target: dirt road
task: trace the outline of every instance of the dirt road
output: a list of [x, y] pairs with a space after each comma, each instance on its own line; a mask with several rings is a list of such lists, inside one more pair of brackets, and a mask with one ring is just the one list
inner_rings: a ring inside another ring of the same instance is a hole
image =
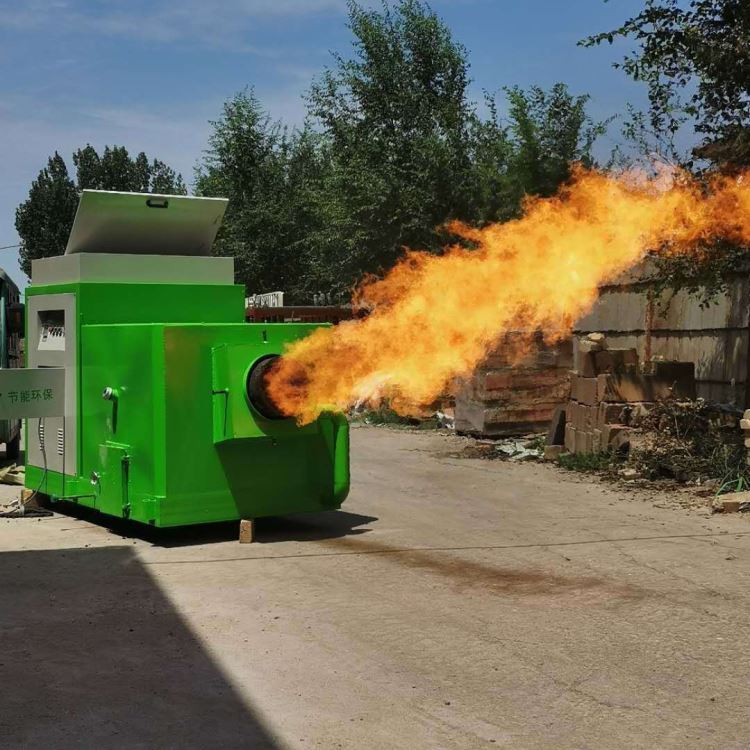
[[746, 748], [750, 743], [747, 715], [750, 702], [750, 519], [659, 508], [618, 489], [580, 481], [549, 466], [466, 460], [449, 457], [456, 445], [451, 437], [362, 428], [353, 430], [353, 491], [344, 513], [261, 523], [258, 544], [238, 545], [233, 527], [137, 539], [121, 536], [123, 529], [72, 516], [0, 521], [0, 746], [4, 748], [466, 748]]

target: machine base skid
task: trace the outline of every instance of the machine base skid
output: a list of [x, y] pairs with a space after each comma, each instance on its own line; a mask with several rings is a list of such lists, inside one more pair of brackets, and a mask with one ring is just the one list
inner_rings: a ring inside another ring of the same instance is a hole
[[[273, 506], [261, 506], [250, 501], [237, 503], [230, 494], [222, 499], [216, 498], [214, 502], [206, 503], [205, 498], [195, 497], [183, 497], [178, 500], [159, 498], [136, 501], [128, 508], [123, 508], [121, 513], [113, 513], [103, 507], [112, 505], [113, 498], [103, 498], [101, 503], [95, 495], [61, 495], [51, 491], [64, 482], [69, 489], [75, 483], [82, 482], [82, 479], [49, 474], [47, 480], [41, 482], [42, 472], [35, 467], [30, 467], [27, 472], [27, 482], [35, 488], [41, 483], [40, 494], [44, 504], [69, 503], [101, 512], [104, 515], [127, 519], [160, 528], [165, 528], [219, 522], [236, 521], [302, 513], [338, 510], [342, 505], [316, 504], [303, 499], [296, 503], [280, 503]], [[171, 508], [171, 512], [163, 513], [161, 508]], [[26, 489], [29, 494], [33, 493], [33, 489]]]

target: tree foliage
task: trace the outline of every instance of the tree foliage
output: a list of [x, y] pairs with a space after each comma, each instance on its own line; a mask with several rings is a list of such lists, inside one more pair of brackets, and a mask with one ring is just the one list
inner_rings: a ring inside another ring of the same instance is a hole
[[[517, 217], [525, 195], [551, 195], [568, 177], [571, 162], [593, 163], [592, 146], [606, 125], [592, 122], [586, 113], [587, 96], [573, 96], [562, 83], [548, 90], [509, 88], [487, 98], [482, 111], [470, 98], [468, 54], [442, 20], [421, 0], [384, 1], [377, 10], [350, 0], [348, 7], [353, 46], [349, 54], [334, 55], [331, 67], [312, 83], [307, 97], [308, 117], [305, 127], [290, 130], [270, 117], [250, 87], [228, 100], [213, 124], [208, 146], [195, 172], [196, 194], [229, 197], [227, 213], [215, 245], [215, 253], [234, 256], [237, 280], [251, 292], [283, 290], [291, 303], [309, 303], [317, 291], [344, 302], [353, 285], [366, 274], [378, 274], [390, 268], [406, 247], [439, 253], [450, 240], [444, 228], [453, 219], [480, 225]], [[31, 258], [63, 253], [76, 205], [76, 192], [84, 188], [183, 193], [182, 179], [167, 166], [140, 153], [133, 159], [123, 147], [107, 147], [101, 154], [89, 145], [74, 154], [75, 179], [57, 154], [34, 183], [28, 200], [18, 208], [17, 225], [22, 238], [22, 266], [28, 274]]]
[[594, 166], [592, 151], [595, 141], [606, 132], [607, 122], [593, 122], [586, 113], [587, 95], [572, 96], [565, 84], [557, 83], [547, 92], [533, 85], [527, 92], [517, 87], [506, 89], [509, 108], [509, 116], [512, 146], [509, 162], [509, 172], [517, 186], [517, 194], [521, 197], [526, 194], [552, 196], [569, 177], [572, 163], [580, 163], [587, 167]]
[[335, 64], [312, 87], [309, 98], [311, 114], [331, 143], [333, 187], [339, 201], [340, 235], [344, 243], [341, 254], [347, 276], [391, 266], [405, 245], [436, 250], [441, 242], [434, 229], [449, 219], [466, 215], [471, 204], [472, 184], [469, 132], [471, 110], [466, 94], [469, 79], [466, 53], [439, 18], [418, 0], [405, 0], [394, 8], [384, 5], [380, 12], [349, 3], [350, 27], [355, 39], [352, 57], [334, 56]]
[[636, 41], [636, 49], [615, 65], [632, 78], [647, 83], [650, 104], [649, 116], [652, 132], [662, 135], [673, 135], [686, 123], [692, 125], [701, 140], [693, 155], [717, 165], [750, 166], [750, 4], [745, 0], [692, 0], [686, 4], [678, 0], [646, 0], [644, 9], [614, 30], [597, 34], [582, 42], [588, 46], [614, 41], [618, 36]]
[[[647, 114], [632, 112], [628, 134], [646, 150], [649, 140], [663, 143], [668, 153], [685, 167], [699, 173], [705, 169], [731, 171], [750, 166], [750, 4], [745, 0], [646, 0], [644, 9], [613, 30], [593, 35], [581, 43], [587, 46], [613, 42], [618, 37], [632, 39], [637, 47], [615, 65], [636, 81], [643, 81], [648, 88], [649, 110]], [[684, 288], [702, 295], [705, 304], [726, 288], [729, 275], [748, 266], [748, 250], [718, 241], [690, 256], [657, 259], [663, 285], [674, 288]], [[699, 141], [690, 158], [680, 158], [679, 150], [674, 147], [674, 138], [682, 128], [692, 128]]]
[[309, 129], [290, 133], [265, 113], [253, 91], [249, 89], [238, 94], [225, 104], [220, 118], [214, 122], [208, 149], [196, 174], [196, 192], [200, 195], [228, 197], [229, 202], [226, 216], [215, 245], [215, 253], [234, 256], [237, 280], [251, 291], [285, 291], [294, 297], [309, 283], [313, 247], [319, 228], [320, 201], [326, 195], [323, 186], [327, 170], [327, 158], [318, 136]]
[[76, 169], [75, 181], [71, 178], [64, 160], [57, 152], [49, 159], [47, 165], [33, 182], [27, 199], [16, 210], [16, 228], [21, 240], [19, 255], [21, 269], [27, 276], [31, 276], [31, 260], [63, 254], [73, 222], [80, 190], [96, 189], [174, 194], [186, 194], [186, 189], [180, 175], [159, 160], [150, 161], [142, 151], [133, 159], [122, 146], [107, 146], [101, 155], [89, 144], [73, 153], [73, 162]]
[[300, 131], [287, 131], [267, 115], [251, 89], [230, 99], [214, 126], [208, 150], [198, 171], [196, 186], [199, 194], [229, 196], [231, 205], [217, 244], [218, 251], [237, 257], [238, 280], [253, 292], [283, 289], [291, 302], [309, 302], [316, 290], [345, 298], [352, 285], [365, 274], [387, 270], [407, 246], [440, 253], [448, 239], [441, 228], [453, 218], [479, 224], [516, 217], [525, 194], [550, 194], [568, 177], [570, 161], [591, 162], [591, 146], [602, 129], [585, 115], [586, 97], [574, 97], [561, 83], [548, 92], [537, 88], [505, 90], [503, 98], [487, 97], [487, 114], [480, 115], [468, 96], [469, 66], [465, 49], [453, 39], [450, 29], [420, 0], [404, 0], [375, 10], [349, 2], [349, 23], [354, 39], [351, 56], [334, 55], [333, 65], [312, 84], [308, 97], [309, 123]]
[[47, 165], [32, 183], [27, 200], [16, 209], [15, 226], [21, 240], [19, 255], [21, 268], [27, 276], [31, 276], [31, 260], [63, 254], [74, 217], [78, 201], [78, 196], [75, 184], [69, 175], [66, 164], [61, 156], [57, 152], [49, 159]]

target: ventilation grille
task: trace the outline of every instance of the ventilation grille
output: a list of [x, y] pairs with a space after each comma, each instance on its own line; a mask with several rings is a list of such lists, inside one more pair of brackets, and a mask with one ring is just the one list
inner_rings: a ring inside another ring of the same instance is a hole
[[57, 451], [58, 455], [63, 456], [64, 454], [65, 439], [64, 438], [64, 431], [62, 428], [58, 428], [57, 433]]
[[38, 429], [38, 434], [39, 446], [40, 450], [44, 450], [45, 446], [45, 442], [44, 423], [40, 422]]

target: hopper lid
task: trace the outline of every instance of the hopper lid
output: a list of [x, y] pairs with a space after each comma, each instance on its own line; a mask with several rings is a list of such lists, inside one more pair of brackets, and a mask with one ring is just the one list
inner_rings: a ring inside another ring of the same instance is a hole
[[89, 253], [208, 256], [228, 203], [227, 199], [94, 190], [83, 190], [64, 254]]

